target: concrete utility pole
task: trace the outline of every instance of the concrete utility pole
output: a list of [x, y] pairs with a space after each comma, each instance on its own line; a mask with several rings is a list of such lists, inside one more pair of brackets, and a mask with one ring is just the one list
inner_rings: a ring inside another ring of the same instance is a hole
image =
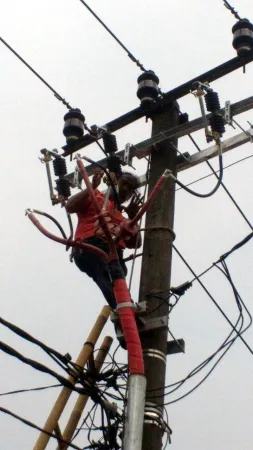
[[[142, 264], [139, 301], [147, 301], [149, 311], [155, 310], [150, 317], [157, 318], [164, 317], [165, 321], [162, 328], [151, 330], [141, 336], [142, 341], [146, 375], [147, 379], [147, 393], [145, 411], [143, 441], [143, 450], [160, 450], [162, 446], [162, 438], [164, 430], [162, 428], [162, 405], [164, 400], [163, 396], [166, 371], [167, 339], [167, 332], [168, 302], [164, 302], [156, 297], [156, 293], [165, 300], [168, 296], [170, 287], [172, 252], [175, 193], [175, 182], [169, 179], [159, 195], [148, 210], [146, 218], [144, 245]], [[170, 169], [176, 176], [176, 161], [177, 153], [171, 142], [177, 147], [177, 139], [163, 141], [157, 145], [157, 151], [152, 151], [150, 166], [149, 193], [165, 169]], [[178, 125], [178, 110], [174, 104], [167, 106], [153, 116], [152, 136]], [[156, 323], [160, 326], [160, 318]], [[160, 396], [154, 399], [148, 397]]]

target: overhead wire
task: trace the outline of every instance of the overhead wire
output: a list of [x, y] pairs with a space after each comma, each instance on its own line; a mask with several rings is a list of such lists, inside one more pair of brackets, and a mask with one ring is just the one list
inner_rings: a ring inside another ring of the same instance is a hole
[[15, 395], [13, 394], [25, 393], [38, 391], [42, 391], [50, 389], [57, 387], [61, 387], [63, 385], [61, 384], [57, 384], [53, 385], [45, 386], [34, 388], [26, 389], [22, 389], [0, 393], [0, 397], [2, 396]]
[[84, 0], [80, 0], [80, 1], [87, 9], [106, 30], [116, 41], [125, 51], [130, 59], [143, 71], [145, 72], [146, 70], [144, 67], [134, 56], [122, 42], [109, 28], [91, 8]]
[[[249, 159], [253, 157], [253, 155], [249, 155], [249, 156], [242, 158], [236, 161], [235, 162], [223, 167], [223, 172], [226, 169], [238, 164], [239, 163]], [[195, 180], [191, 182], [186, 184], [186, 186], [189, 186], [203, 180], [213, 176], [215, 174], [213, 173], [206, 175]], [[177, 191], [183, 189], [180, 187], [175, 190]], [[218, 170], [214, 172], [217, 173], [220, 171]]]
[[[205, 368], [218, 354], [221, 351], [226, 348], [226, 349], [212, 367], [202, 380], [185, 394], [174, 400], [166, 403], [164, 405], [174, 403], [184, 398], [197, 389], [208, 377], [234, 343], [236, 339], [238, 339], [238, 335], [232, 338], [231, 337], [235, 330], [232, 330], [227, 337], [220, 347], [210, 356], [189, 373], [184, 379], [172, 384], [165, 386], [165, 389], [175, 386], [175, 388], [168, 392], [161, 395], [149, 396], [148, 398], [150, 399], [158, 397], [164, 397], [171, 394], [180, 388], [185, 382]], [[252, 322], [252, 317], [248, 309], [239, 294], [235, 286], [229, 273], [228, 268], [226, 268], [226, 272], [217, 266], [218, 269], [225, 275], [229, 282], [233, 290], [236, 300], [239, 311], [239, 316], [234, 327], [236, 328], [241, 320], [240, 327], [238, 331], [242, 334], [251, 326]], [[242, 330], [244, 322], [242, 311], [242, 304], [245, 309], [248, 315], [250, 320], [248, 325]], [[155, 390], [162, 390], [159, 388]]]
[[210, 197], [218, 190], [222, 183], [223, 175], [223, 160], [221, 148], [219, 145], [219, 157], [218, 155], [219, 161], [219, 174], [217, 183], [213, 189], [209, 192], [205, 194], [199, 193], [194, 191], [190, 189], [176, 178], [172, 175], [172, 177], [174, 180], [179, 186], [190, 194], [197, 197], [201, 198], [205, 198]]
[[233, 14], [236, 19], [241, 20], [241, 18], [238, 13], [235, 9], [227, 0], [223, 0], [224, 6]]
[[203, 283], [198, 277], [197, 275], [192, 268], [188, 263], [183, 256], [179, 251], [173, 243], [173, 248], [193, 275], [198, 282], [212, 301], [216, 307], [221, 313], [226, 320], [230, 325], [247, 348], [253, 356], [253, 350], [245, 340], [238, 332], [235, 328], [231, 321], [225, 313], [217, 302]]
[[47, 86], [47, 88], [53, 92], [56, 99], [63, 103], [69, 110], [72, 109], [72, 108], [68, 102], [48, 83], [44, 78], [27, 63], [2, 37], [0, 37], [0, 41], [20, 60], [35, 76], [41, 80], [43, 84]]
[[5, 408], [1, 407], [0, 406], [0, 411], [8, 415], [9, 415], [27, 425], [32, 428], [44, 433], [45, 434], [55, 439], [59, 442], [59, 441], [63, 443], [63, 444], [67, 444], [68, 446], [77, 450], [81, 450], [83, 449], [75, 445], [70, 442], [65, 440], [58, 436], [45, 430], [24, 418], [20, 416]]
[[[252, 230], [253, 230], [253, 226], [252, 225], [234, 198], [225, 185], [221, 179], [220, 184], [225, 191], [228, 196], [235, 206], [241, 215]], [[188, 135], [188, 136], [192, 142], [199, 152], [201, 152], [201, 150], [194, 138], [189, 134]], [[206, 161], [206, 163], [217, 179], [219, 181], [220, 178], [216, 173], [209, 161]]]

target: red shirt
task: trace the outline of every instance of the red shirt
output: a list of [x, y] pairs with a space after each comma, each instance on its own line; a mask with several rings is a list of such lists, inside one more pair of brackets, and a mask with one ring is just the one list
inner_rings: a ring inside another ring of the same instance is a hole
[[[95, 235], [94, 234], [95, 228], [95, 224], [97, 221], [97, 214], [92, 202], [90, 196], [83, 203], [82, 208], [78, 213], [77, 211], [78, 222], [75, 235], [75, 239], [83, 240]], [[124, 220], [124, 216], [116, 208], [113, 200], [109, 200], [107, 206], [107, 210], [111, 217], [113, 224], [118, 225]], [[94, 191], [99, 204], [102, 208], [104, 201], [104, 195], [97, 189]], [[126, 246], [122, 239], [119, 244], [121, 247], [125, 248]]]

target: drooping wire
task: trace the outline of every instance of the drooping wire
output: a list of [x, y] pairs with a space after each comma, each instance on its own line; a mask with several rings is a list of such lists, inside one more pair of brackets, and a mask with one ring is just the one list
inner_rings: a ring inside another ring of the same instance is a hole
[[[253, 155], [249, 155], [249, 156], [243, 158], [236, 161], [235, 162], [223, 167], [223, 172], [226, 169], [231, 167], [239, 163], [249, 159], [253, 157]], [[213, 176], [215, 174], [213, 173], [206, 175], [195, 180], [185, 185], [188, 186], [189, 186], [203, 180]], [[183, 189], [180, 187], [175, 190], [177, 191]], [[218, 171], [215, 171], [215, 173], [219, 173], [219, 169]]]
[[[253, 226], [252, 225], [238, 204], [235, 200], [232, 195], [222, 181], [220, 183], [222, 187], [225, 191], [241, 215], [252, 230], [253, 230]], [[188, 135], [189, 137], [192, 142], [199, 152], [201, 152], [201, 150], [200, 148], [193, 137], [189, 134]], [[206, 163], [213, 173], [217, 179], [218, 180], [219, 180], [219, 176], [216, 173], [209, 161], [206, 161]]]
[[227, 9], [231, 11], [231, 12], [234, 16], [236, 19], [241, 20], [241, 18], [238, 13], [235, 9], [235, 8], [231, 6], [227, 0], [223, 0], [224, 5]]
[[72, 109], [72, 108], [68, 102], [48, 83], [46, 83], [48, 82], [26, 62], [2, 37], [0, 37], [0, 41], [20, 60], [32, 73], [44, 83], [48, 88], [49, 89], [53, 92], [56, 99], [63, 103], [69, 110]]
[[[195, 391], [209, 376], [213, 371], [220, 361], [231, 347], [239, 336], [237, 335], [231, 339], [231, 337], [235, 330], [232, 330], [228, 336], [219, 348], [210, 356], [189, 373], [184, 379], [178, 382], [165, 386], [165, 389], [175, 386], [171, 391], [161, 395], [153, 396], [149, 396], [149, 400], [150, 399], [158, 397], [163, 397], [171, 394], [177, 390], [188, 380], [194, 376], [202, 370], [216, 357], [218, 353], [224, 349], [226, 349], [219, 358], [202, 380], [185, 394], [174, 400], [166, 403], [164, 405], [174, 403], [186, 397], [191, 393]], [[241, 320], [240, 328], [238, 330], [241, 335], [251, 326], [252, 322], [252, 317], [245, 304], [239, 294], [233, 282], [227, 267], [224, 271], [218, 266], [216, 267], [225, 275], [231, 286], [234, 294], [239, 311], [239, 316], [234, 327], [236, 328]], [[248, 325], [242, 330], [244, 321], [242, 310], [242, 306], [244, 307], [248, 315], [250, 320]], [[157, 388], [156, 390], [161, 390], [161, 388]]]
[[144, 67], [134, 56], [127, 48], [119, 39], [109, 28], [99, 17], [90, 7], [84, 0], [80, 0], [80, 1], [89, 11], [98, 21], [107, 31], [116, 41], [125, 51], [130, 59], [143, 71], [145, 72], [146, 70]]
[[221, 313], [226, 320], [227, 321], [238, 336], [248, 349], [253, 356], [253, 350], [245, 340], [238, 332], [228, 317], [219, 305], [211, 294], [203, 283], [198, 277], [197, 275], [182, 255], [179, 251], [175, 246], [173, 243], [173, 248], [184, 263], [204, 290], [217, 308]]
[[59, 222], [52, 216], [47, 213], [41, 211], [36, 209], [32, 210], [37, 214], [41, 215], [51, 220], [58, 228], [61, 233], [63, 238], [66, 239], [67, 239], [67, 236], [65, 232]]
[[52, 437], [58, 441], [59, 441], [68, 445], [68, 446], [77, 450], [82, 450], [81, 448], [57, 436], [56, 435], [45, 430], [31, 422], [18, 415], [7, 409], [2, 407], [0, 407], [0, 411], [8, 415], [9, 415], [25, 424], [26, 425], [39, 431], [44, 433], [49, 436]]
[[176, 178], [173, 175], [173, 178], [178, 185], [183, 189], [192, 195], [193, 195], [200, 198], [206, 198], [211, 196], [218, 190], [221, 185], [223, 177], [223, 159], [220, 145], [219, 148], [219, 157], [218, 155], [219, 161], [219, 174], [217, 183], [213, 189], [208, 193], [204, 194], [196, 192], [190, 189]]
[[60, 387], [63, 385], [59, 384], [55, 384], [57, 385], [52, 385], [40, 387], [27, 389], [23, 389], [6, 392], [4, 393], [0, 393], [0, 397], [2, 396], [15, 395], [13, 394], [26, 393], [30, 392], [43, 391], [49, 389], [51, 389], [56, 387]]

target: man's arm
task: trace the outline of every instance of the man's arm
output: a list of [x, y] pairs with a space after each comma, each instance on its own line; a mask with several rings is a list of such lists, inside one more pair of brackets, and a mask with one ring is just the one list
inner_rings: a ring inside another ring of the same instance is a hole
[[[85, 203], [89, 198], [89, 193], [87, 189], [84, 190], [74, 195], [68, 200], [65, 206], [67, 212], [70, 214], [81, 212], [82, 212], [85, 205]], [[104, 173], [100, 171], [96, 173], [95, 173], [92, 180], [92, 188], [95, 190], [100, 185], [103, 174]]]
[[68, 200], [65, 206], [67, 213], [71, 214], [80, 212], [83, 208], [84, 204], [89, 198], [89, 194], [87, 189], [85, 189], [85, 190], [74, 195], [70, 198]]

